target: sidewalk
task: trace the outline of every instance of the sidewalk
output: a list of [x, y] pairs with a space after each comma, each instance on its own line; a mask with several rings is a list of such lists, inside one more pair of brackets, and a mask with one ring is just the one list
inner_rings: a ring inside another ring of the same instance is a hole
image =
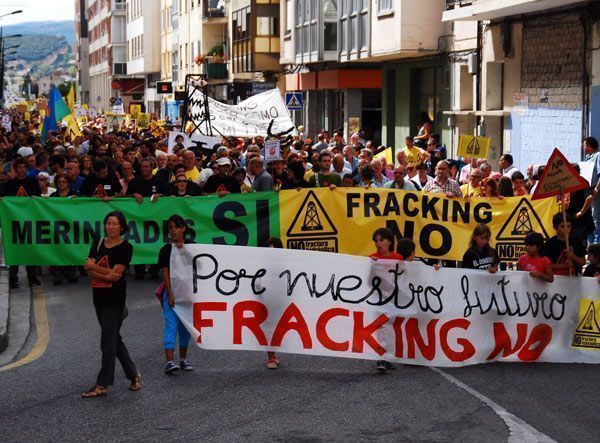
[[0, 354], [8, 347], [8, 336], [9, 302], [8, 269], [2, 268], [0, 271]]

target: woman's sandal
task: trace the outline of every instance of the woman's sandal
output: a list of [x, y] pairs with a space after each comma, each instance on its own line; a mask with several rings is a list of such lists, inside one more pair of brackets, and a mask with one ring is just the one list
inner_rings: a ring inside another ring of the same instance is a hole
[[94, 398], [104, 396], [106, 396], [108, 391], [107, 387], [103, 387], [98, 385], [94, 385], [93, 387], [83, 393], [82, 393], [81, 397], [84, 398]]
[[135, 391], [140, 390], [141, 386], [141, 373], [139, 372], [138, 371], [134, 379], [130, 381], [132, 382], [131, 383], [129, 387], [130, 390]]

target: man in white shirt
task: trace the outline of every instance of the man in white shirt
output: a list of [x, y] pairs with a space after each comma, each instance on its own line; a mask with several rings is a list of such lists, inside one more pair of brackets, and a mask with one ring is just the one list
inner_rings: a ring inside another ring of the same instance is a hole
[[513, 164], [513, 158], [511, 154], [505, 154], [500, 157], [499, 164], [501, 171], [502, 175], [512, 179], [513, 172], [519, 171]]

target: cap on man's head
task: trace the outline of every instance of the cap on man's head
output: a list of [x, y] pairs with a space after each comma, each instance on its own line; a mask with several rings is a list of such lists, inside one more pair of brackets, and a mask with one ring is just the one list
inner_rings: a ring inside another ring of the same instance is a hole
[[217, 159], [217, 165], [220, 166], [224, 166], [226, 165], [231, 166], [231, 163], [229, 159], [225, 157], [224, 157]]
[[312, 139], [305, 139], [303, 143], [306, 145], [312, 145], [313, 142]]

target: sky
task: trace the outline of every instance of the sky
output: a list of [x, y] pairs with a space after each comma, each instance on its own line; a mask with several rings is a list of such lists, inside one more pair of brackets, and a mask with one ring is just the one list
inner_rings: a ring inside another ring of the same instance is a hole
[[0, 26], [23, 22], [40, 21], [74, 20], [74, 0], [0, 0], [0, 15], [6, 14], [16, 10], [23, 10], [23, 13], [7, 16], [0, 19]]

